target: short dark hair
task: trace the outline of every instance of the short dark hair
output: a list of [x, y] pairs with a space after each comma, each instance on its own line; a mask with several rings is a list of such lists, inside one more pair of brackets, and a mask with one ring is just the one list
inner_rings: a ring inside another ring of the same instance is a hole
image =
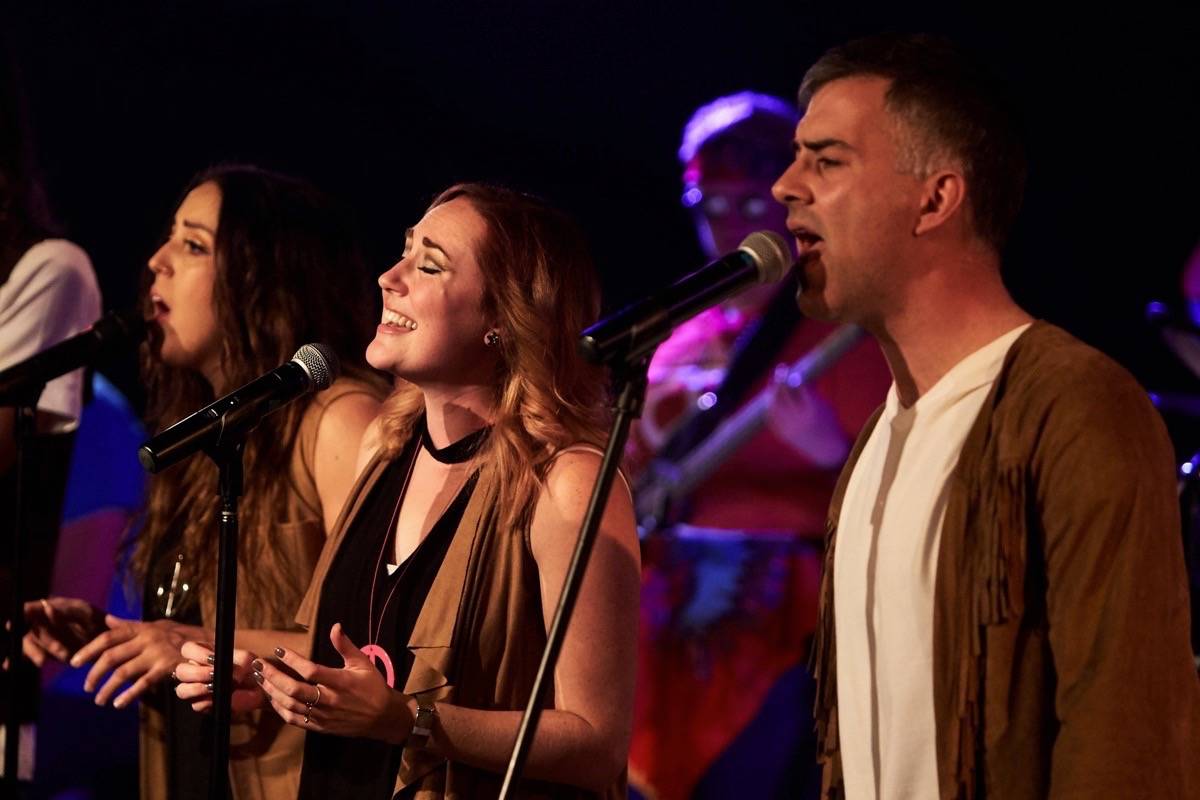
[[1001, 250], [1020, 209], [1027, 169], [1024, 136], [1015, 104], [994, 75], [956, 44], [941, 37], [924, 34], [882, 34], [855, 40], [826, 52], [806, 73], [799, 92], [800, 105], [805, 107], [817, 91], [833, 81], [854, 77], [879, 77], [892, 81], [886, 95], [886, 107], [902, 121], [908, 137], [905, 168], [923, 175], [938, 156], [950, 156], [960, 161], [967, 180], [967, 197], [977, 233], [997, 250]]

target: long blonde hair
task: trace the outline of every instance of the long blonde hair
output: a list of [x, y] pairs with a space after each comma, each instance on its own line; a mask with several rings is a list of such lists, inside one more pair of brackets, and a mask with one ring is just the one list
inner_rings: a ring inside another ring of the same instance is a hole
[[[431, 204], [430, 209], [459, 198], [466, 199], [485, 221], [488, 229], [476, 255], [485, 279], [482, 315], [499, 321], [501, 359], [494, 385], [495, 417], [491, 433], [476, 459], [493, 467], [498, 481], [497, 507], [504, 509], [502, 523], [513, 528], [525, 526], [552, 456], [563, 447], [581, 442], [602, 446], [607, 419], [605, 378], [601, 370], [585, 362], [575, 349], [579, 334], [599, 313], [599, 282], [581, 230], [568, 216], [533, 197], [504, 188], [480, 183], [462, 183], [445, 190]], [[382, 456], [396, 457], [410, 436], [425, 406], [420, 389], [404, 383], [385, 401], [380, 419]]]

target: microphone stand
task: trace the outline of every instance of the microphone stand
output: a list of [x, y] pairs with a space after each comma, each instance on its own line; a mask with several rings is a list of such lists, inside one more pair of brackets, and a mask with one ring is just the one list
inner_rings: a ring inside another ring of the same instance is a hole
[[25, 479], [28, 446], [34, 434], [36, 405], [44, 388], [44, 383], [24, 388], [18, 395], [12, 405], [14, 412], [14, 476], [15, 486], [13, 516], [14, 524], [11, 548], [9, 614], [10, 626], [6, 657], [8, 661], [6, 692], [5, 744], [3, 758], [4, 773], [3, 788], [5, 797], [17, 797], [19, 787], [19, 774], [21, 723], [18, 705], [21, 695], [18, 678], [22, 657], [22, 639], [25, 631], [23, 585], [24, 533], [26, 520]]
[[558, 659], [566, 629], [577, 598], [579, 589], [628, 436], [631, 422], [640, 415], [644, 404], [650, 355], [644, 354], [629, 360], [617, 362], [613, 367], [614, 380], [617, 390], [614, 416], [601, 465], [559, 600], [547, 637], [547, 642], [520, 725], [499, 796], [500, 800], [507, 800], [513, 792], [522, 772], [542, 710], [542, 700]]
[[[246, 438], [270, 412], [307, 391], [328, 388], [336, 376], [339, 364], [332, 350], [321, 344], [303, 345], [290, 363], [265, 375], [238, 390], [173, 425], [139, 448], [139, 460], [147, 471], [155, 473], [202, 448], [218, 467], [220, 507], [215, 637], [213, 659], [213, 733], [210, 772], [210, 797], [214, 800], [227, 800], [230, 786], [228, 769], [233, 677], [233, 648], [236, 620], [238, 537], [238, 500], [244, 489], [244, 447]], [[197, 417], [206, 420], [202, 426], [195, 425]]]
[[229, 774], [228, 770], [233, 668], [233, 645], [236, 616], [238, 530], [238, 499], [243, 492], [244, 476], [244, 433], [230, 442], [221, 440], [206, 454], [218, 465], [221, 508], [219, 527], [219, 543], [213, 690], [214, 712], [214, 725], [210, 780], [210, 799], [225, 800], [229, 797]]

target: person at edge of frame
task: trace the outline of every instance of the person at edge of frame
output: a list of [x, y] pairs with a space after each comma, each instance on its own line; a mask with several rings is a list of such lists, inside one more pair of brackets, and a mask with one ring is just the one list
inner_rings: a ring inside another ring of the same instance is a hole
[[825, 797], [1056, 798], [1200, 797], [1200, 692], [1188, 642], [1188, 609], [1171, 446], [1160, 418], [1142, 388], [1115, 362], [1048, 322], [1033, 319], [1012, 300], [1001, 279], [1001, 249], [1020, 206], [1025, 174], [1024, 140], [1010, 99], [988, 71], [950, 41], [926, 35], [893, 33], [854, 41], [826, 52], [805, 74], [799, 95], [806, 110], [794, 133], [794, 160], [773, 187], [785, 208], [803, 276], [798, 301], [804, 313], [860, 324], [879, 341], [894, 377], [887, 399], [858, 437], [831, 503], [815, 656], [819, 747]]

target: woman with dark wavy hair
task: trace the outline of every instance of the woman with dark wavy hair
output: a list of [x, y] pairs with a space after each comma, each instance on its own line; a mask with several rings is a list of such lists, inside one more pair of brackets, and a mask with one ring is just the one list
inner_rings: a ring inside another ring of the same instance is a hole
[[[500, 188], [464, 183], [443, 192], [407, 235], [403, 258], [379, 278], [385, 310], [366, 359], [403, 380], [364, 439], [360, 462], [365, 467], [327, 546], [298, 616], [309, 636], [279, 637], [274, 659], [238, 653], [244, 677], [235, 698], [240, 706], [269, 702], [284, 722], [308, 731], [300, 797], [495, 797], [531, 686], [600, 460], [605, 428], [603, 375], [576, 355], [576, 336], [598, 313], [597, 281], [580, 232], [565, 216], [534, 199]], [[639, 572], [638, 546], [628, 490], [619, 484], [608, 504], [525, 773], [541, 797], [624, 796], [624, 770], [631, 728]], [[207, 707], [205, 647], [188, 643], [178, 694]]]
[[[223, 166], [201, 173], [187, 186], [167, 238], [150, 260], [143, 291], [144, 308], [153, 319], [151, 338], [142, 351], [142, 373], [146, 388], [148, 426], [156, 432], [289, 359], [300, 345], [317, 340], [328, 344], [348, 362], [345, 376], [324, 392], [304, 398], [267, 417], [245, 443], [245, 490], [240, 505], [237, 619], [241, 646], [258, 646], [253, 629], [289, 629], [329, 531], [352, 484], [354, 460], [364, 429], [377, 413], [383, 386], [356, 357], [368, 332], [346, 311], [365, 307], [369, 296], [354, 278], [361, 269], [360, 255], [346, 224], [321, 194], [301, 181], [248, 166]], [[187, 639], [211, 640], [214, 623], [217, 551], [217, 469], [210, 460], [199, 455], [151, 479], [144, 525], [132, 548], [132, 572], [144, 585], [144, 622], [116, 619], [80, 601], [61, 598], [30, 604], [26, 651], [38, 661], [47, 654], [81, 665], [94, 662], [84, 684], [98, 703], [122, 707], [142, 699], [142, 798], [208, 797], [208, 720], [196, 716], [170, 694], [182, 644]], [[274, 797], [294, 791], [303, 737], [268, 714], [236, 717], [231, 735], [231, 784], [236, 798]]]

